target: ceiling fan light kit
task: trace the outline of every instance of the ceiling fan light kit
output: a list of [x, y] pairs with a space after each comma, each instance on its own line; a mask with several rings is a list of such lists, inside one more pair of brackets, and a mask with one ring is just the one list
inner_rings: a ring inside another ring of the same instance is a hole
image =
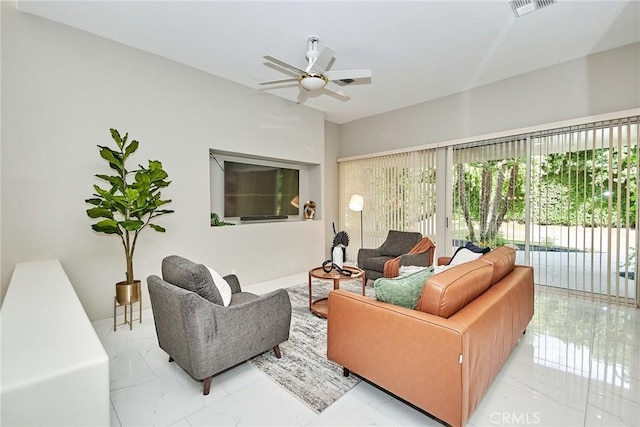
[[312, 74], [305, 74], [299, 77], [299, 82], [301, 86], [310, 91], [315, 90], [321, 89], [325, 87], [328, 81], [326, 77], [322, 75]]
[[324, 90], [338, 95], [346, 100], [350, 98], [346, 90], [334, 82], [339, 82], [344, 85], [352, 82], [356, 79], [371, 78], [371, 69], [352, 70], [326, 71], [335, 54], [335, 50], [329, 47], [325, 47], [322, 51], [318, 51], [317, 47], [319, 39], [315, 36], [307, 36], [308, 50], [305, 55], [308, 62], [305, 70], [269, 55], [263, 57], [273, 65], [274, 64], [288, 74], [294, 73], [297, 74], [297, 78], [283, 79], [259, 83], [262, 85], [277, 83], [282, 83], [298, 81], [300, 88], [298, 99], [299, 104], [307, 99], [309, 92], [313, 91]]

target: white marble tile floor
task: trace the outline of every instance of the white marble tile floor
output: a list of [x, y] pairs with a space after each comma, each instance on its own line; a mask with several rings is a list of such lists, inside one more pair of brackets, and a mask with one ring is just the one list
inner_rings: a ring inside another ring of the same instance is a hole
[[[640, 310], [573, 298], [537, 287], [534, 319], [469, 421], [468, 426], [640, 426]], [[114, 333], [111, 319], [92, 322], [110, 357], [112, 426], [359, 426], [370, 425], [393, 426], [442, 426], [439, 422], [363, 380], [319, 415], [250, 364], [244, 363], [214, 377], [210, 395], [202, 396], [202, 383], [194, 380], [174, 363], [169, 363], [167, 355], [158, 347], [151, 310], [143, 310], [143, 323], [134, 325], [133, 332], [122, 326]], [[245, 289], [259, 294], [284, 283], [276, 281]], [[286, 278], [287, 285], [305, 282], [307, 273]]]

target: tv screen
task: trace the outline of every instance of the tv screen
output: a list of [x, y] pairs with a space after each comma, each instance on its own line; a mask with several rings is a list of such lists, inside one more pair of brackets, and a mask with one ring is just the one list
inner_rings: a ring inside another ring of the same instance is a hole
[[224, 161], [224, 217], [299, 215], [299, 170], [286, 168]]

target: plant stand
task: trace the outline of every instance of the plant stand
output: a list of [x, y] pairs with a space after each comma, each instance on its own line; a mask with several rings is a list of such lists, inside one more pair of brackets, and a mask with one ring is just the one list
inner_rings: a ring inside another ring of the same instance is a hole
[[[114, 330], [115, 332], [117, 327], [128, 324], [132, 331], [133, 320], [139, 320], [139, 323], [142, 323], [142, 304], [141, 298], [136, 302], [139, 306], [139, 316], [137, 319], [133, 319], [133, 306], [134, 302], [130, 302], [129, 304], [119, 304], [116, 297], [114, 297]], [[124, 322], [119, 324], [118, 325], [116, 321], [117, 317], [117, 309], [124, 306]]]
[[[114, 331], [116, 331], [117, 327], [128, 324], [132, 331], [133, 320], [139, 320], [139, 323], [142, 323], [142, 298], [140, 285], [140, 281], [136, 280], [132, 284], [128, 284], [125, 282], [120, 282], [116, 284], [116, 295], [114, 298]], [[124, 322], [117, 325], [117, 308], [124, 307]], [[138, 319], [133, 319], [133, 306], [136, 302], [139, 306], [139, 314]]]

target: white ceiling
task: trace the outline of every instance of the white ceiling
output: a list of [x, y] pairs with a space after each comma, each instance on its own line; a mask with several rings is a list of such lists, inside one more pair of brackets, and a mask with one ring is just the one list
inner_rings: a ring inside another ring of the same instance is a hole
[[345, 101], [325, 93], [311, 95], [304, 105], [323, 111], [327, 120], [342, 123], [416, 104], [604, 50], [640, 41], [640, 1], [564, 1], [516, 19], [507, 1], [314, 1], [203, 1], [68, 1], [19, 1], [18, 9], [75, 27], [188, 65], [235, 82], [295, 101], [299, 92], [296, 85], [266, 89], [259, 82], [288, 77], [267, 64], [262, 57], [267, 54], [303, 68], [306, 64], [307, 35], [319, 36], [319, 49], [329, 45], [337, 51], [330, 70], [369, 68], [374, 73], [371, 81], [348, 84], [351, 100]]

